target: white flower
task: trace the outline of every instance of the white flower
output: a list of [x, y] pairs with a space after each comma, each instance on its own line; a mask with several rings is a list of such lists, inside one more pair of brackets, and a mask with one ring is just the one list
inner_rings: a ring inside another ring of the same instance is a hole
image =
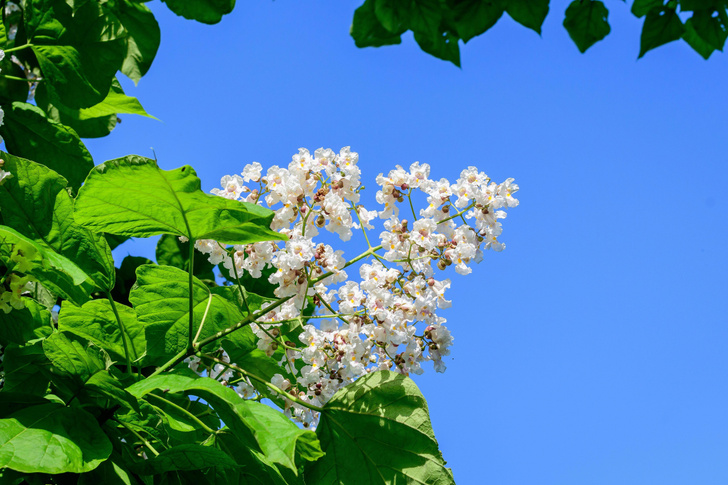
[[261, 164], [257, 162], [254, 162], [245, 166], [241, 174], [245, 182], [251, 182], [249, 181], [257, 182], [260, 180], [262, 168]]

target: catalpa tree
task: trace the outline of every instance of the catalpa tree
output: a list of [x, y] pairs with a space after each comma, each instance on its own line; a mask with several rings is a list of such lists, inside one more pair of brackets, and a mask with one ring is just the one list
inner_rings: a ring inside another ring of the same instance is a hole
[[[457, 180], [437, 179], [424, 162], [376, 176], [376, 206], [364, 207], [360, 201], [363, 177], [357, 152], [301, 149], [281, 166], [246, 165], [236, 174], [223, 176], [220, 188], [206, 195], [192, 166], [163, 171], [154, 160], [132, 155], [95, 165], [81, 138], [109, 134], [119, 112], [147, 115], [138, 100], [124, 94], [115, 76], [120, 72], [137, 82], [150, 67], [159, 41], [159, 30], [146, 4], [129, 0], [103, 1], [30, 0], [4, 3], [0, 36], [2, 132], [6, 148], [0, 159], [0, 479], [9, 484], [123, 483], [127, 484], [206, 483], [323, 484], [454, 483], [431, 426], [426, 401], [411, 378], [426, 371], [443, 372], [459, 323], [450, 327], [439, 310], [449, 307], [450, 274], [468, 275], [488, 250], [503, 251], [502, 222], [508, 209], [518, 205], [514, 180], [495, 182], [477, 168], [465, 166]], [[131, 255], [116, 265], [111, 250], [126, 239], [159, 236], [155, 262]], [[225, 2], [168, 2], [169, 7], [185, 16], [213, 23], [233, 5]], [[336, 234], [343, 247], [353, 237], [363, 238], [367, 249], [352, 258], [320, 238], [326, 233]]]

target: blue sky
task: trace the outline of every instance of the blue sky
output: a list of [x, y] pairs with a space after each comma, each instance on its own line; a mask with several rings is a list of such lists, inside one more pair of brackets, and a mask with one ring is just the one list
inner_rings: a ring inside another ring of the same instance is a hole
[[[581, 56], [561, 25], [567, 2], [554, 1], [541, 37], [504, 17], [495, 28], [462, 48], [462, 70], [422, 53], [408, 34], [400, 46], [357, 50], [347, 32], [357, 2], [275, 0], [242, 3], [217, 26], [205, 26], [176, 17], [158, 2], [151, 2], [162, 28], [162, 44], [153, 68], [137, 87], [125, 85], [161, 122], [128, 115], [110, 137], [87, 142], [97, 162], [131, 153], [149, 156], [153, 146], [163, 169], [191, 163], [201, 176], [206, 191], [216, 186], [222, 175], [240, 172], [247, 162], [286, 165], [299, 147], [351, 147], [358, 152], [369, 199], [373, 200], [376, 174], [417, 161], [431, 164], [433, 178], [455, 178], [467, 165], [476, 165], [497, 181], [515, 176], [522, 205], [509, 211], [502, 240], [509, 246], [502, 254], [489, 252], [470, 277], [453, 277], [452, 308], [444, 313], [456, 340], [446, 374], [429, 371], [415, 380], [427, 398], [436, 435], [459, 484], [724, 484], [728, 482], [728, 363], [725, 350], [728, 334], [728, 260], [725, 249], [728, 236], [726, 62], [719, 52], [707, 63], [681, 42], [659, 48], [637, 61], [640, 23], [622, 2], [609, 1], [612, 34]], [[150, 245], [125, 245], [116, 253], [152, 256]], [[341, 245], [351, 257], [358, 246]]]

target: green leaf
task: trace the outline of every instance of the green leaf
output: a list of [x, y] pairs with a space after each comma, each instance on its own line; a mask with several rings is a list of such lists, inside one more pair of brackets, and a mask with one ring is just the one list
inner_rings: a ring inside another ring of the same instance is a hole
[[581, 53], [583, 53], [593, 45], [608, 35], [611, 30], [608, 21], [608, 10], [601, 1], [589, 0], [574, 0], [569, 6], [566, 11], [566, 15], [563, 24], [567, 31]]
[[94, 138], [106, 136], [114, 129], [117, 123], [117, 114], [137, 114], [155, 119], [145, 111], [137, 99], [126, 95], [117, 79], [113, 79], [108, 95], [101, 102], [88, 108], [76, 109], [69, 108], [56, 100], [51, 101], [48, 91], [42, 84], [36, 89], [36, 100], [38, 105], [46, 111], [48, 118], [69, 126], [82, 138]]
[[665, 44], [681, 38], [685, 29], [679, 17], [674, 9], [665, 8], [657, 11], [653, 10], [648, 13], [645, 20], [641, 34], [639, 58], [643, 57], [648, 51]]
[[452, 13], [454, 25], [458, 35], [465, 43], [474, 37], [480, 35], [490, 29], [499, 20], [503, 13], [504, 9], [501, 2], [484, 0], [466, 0], [462, 1], [452, 0], [448, 0], [448, 5]]
[[10, 343], [22, 345], [31, 340], [48, 336], [52, 330], [51, 323], [51, 314], [44, 306], [29, 298], [23, 298], [25, 308], [18, 310], [14, 310], [8, 314], [0, 311], [0, 346], [6, 346]]
[[[146, 265], [137, 268], [137, 285], [131, 290], [130, 299], [136, 311], [140, 323], [146, 327], [147, 357], [144, 363], [160, 365], [187, 347], [189, 338], [189, 299], [188, 274], [180, 269], [168, 266]], [[207, 310], [207, 315], [198, 340], [206, 338], [221, 330], [229, 327], [241, 320], [242, 316], [238, 309], [218, 295], [213, 295], [204, 283], [193, 277], [194, 326], [196, 333]]]
[[214, 24], [219, 22], [223, 16], [232, 12], [235, 5], [235, 0], [163, 0], [173, 12], [187, 19], [194, 20], [208, 24]]
[[84, 180], [89, 171], [93, 168], [93, 160], [87, 149], [73, 129], [47, 118], [42, 110], [28, 103], [14, 102], [9, 110], [5, 111], [5, 120], [2, 130], [3, 136], [8, 150], [16, 155], [42, 163], [67, 179], [69, 184], [74, 188], [78, 188]]
[[112, 399], [112, 404], [118, 404], [132, 411], [139, 412], [139, 403], [132, 395], [125, 390], [123, 384], [106, 370], [101, 370], [93, 374], [85, 383], [83, 390], [84, 396], [99, 397], [106, 399]]
[[26, 473], [83, 473], [92, 470], [108, 458], [112, 450], [111, 443], [101, 429], [92, 415], [78, 408], [73, 408], [51, 403], [30, 407], [15, 413], [9, 418], [0, 420], [0, 466]]
[[106, 162], [92, 170], [80, 191], [75, 204], [77, 221], [98, 232], [106, 232], [134, 237], [148, 237], [161, 234], [184, 236], [191, 240], [214, 239], [223, 243], [242, 244], [268, 240], [279, 240], [284, 236], [269, 229], [274, 212], [256, 205], [205, 194], [200, 190], [201, 182], [190, 165], [169, 171], [161, 170], [153, 160], [132, 155]]
[[354, 12], [353, 22], [351, 28], [350, 33], [357, 47], [378, 47], [386, 45], [401, 44], [401, 35], [406, 29], [402, 28], [400, 32], [394, 34], [382, 25], [375, 12], [375, 0], [367, 0]]
[[0, 226], [0, 260], [9, 266], [12, 262], [20, 261], [15, 267], [34, 277], [53, 292], [78, 304], [82, 304], [90, 298], [93, 287], [87, 275], [70, 260], [50, 249], [22, 235], [13, 229], [5, 226]]
[[81, 120], [85, 120], [119, 114], [136, 114], [154, 119], [158, 119], [146, 112], [137, 98], [125, 95], [118, 81], [114, 80], [115, 81], [106, 97], [103, 101], [91, 107], [80, 109], [77, 116]]
[[235, 470], [235, 478], [238, 482], [231, 482], [229, 477], [225, 483], [236, 483], [248, 485], [254, 484], [265, 485], [290, 485], [303, 483], [300, 479], [286, 480], [274, 463], [267, 458], [264, 454], [247, 446], [228, 428], [224, 428], [216, 435], [216, 443], [231, 456], [235, 459], [238, 464], [242, 466], [240, 470]]
[[64, 3], [55, 1], [33, 0], [25, 10], [27, 32], [43, 75], [53, 96], [60, 98], [63, 104], [71, 108], [86, 108], [101, 102], [106, 96], [116, 73], [121, 67], [126, 54], [126, 32], [116, 17], [97, 2], [86, 2], [73, 13]]
[[113, 453], [111, 457], [105, 461], [95, 469], [79, 476], [78, 485], [136, 485], [138, 483], [123, 465], [120, 458], [115, 458]]
[[55, 172], [43, 165], [24, 159], [0, 152], [0, 156], [5, 160], [5, 169], [16, 175], [0, 186], [0, 205], [4, 207], [3, 216], [6, 225], [20, 231], [26, 236], [46, 245], [75, 263], [89, 276], [95, 285], [103, 291], [108, 291], [114, 284], [115, 272], [110, 248], [102, 236], [91, 232], [75, 223], [73, 217], [73, 202], [65, 189], [66, 180]]
[[289, 420], [284, 414], [258, 402], [243, 400], [235, 406], [237, 412], [254, 433], [257, 441], [268, 459], [277, 464], [284, 466], [297, 474], [297, 469], [295, 461], [297, 453], [305, 461], [315, 461], [324, 455], [320, 443], [312, 431], [300, 429]]
[[42, 346], [42, 341], [38, 340], [30, 344], [22, 346], [11, 344], [4, 349], [4, 358], [3, 363], [5, 374], [4, 384], [0, 395], [13, 392], [36, 395], [44, 395], [48, 389], [49, 381], [45, 374], [45, 370], [49, 368], [50, 364], [44, 353]]
[[135, 1], [123, 0], [116, 3], [116, 15], [128, 33], [127, 40], [127, 50], [121, 71], [137, 84], [143, 75], [147, 73], [155, 57], [160, 44], [161, 34], [159, 26], [151, 10], [146, 5]]
[[[29, 89], [28, 83], [10, 79], [4, 76], [0, 76], [0, 101], [3, 105], [18, 101], [24, 102], [28, 99]], [[19, 66], [12, 62], [12, 55], [6, 55], [4, 59], [0, 62], [0, 70], [5, 75], [10, 75], [22, 78], [25, 78], [25, 72]], [[1, 21], [0, 25], [3, 25]]]
[[263, 452], [272, 461], [289, 468], [295, 473], [297, 469], [293, 463], [297, 452], [305, 459], [316, 459], [321, 453], [311, 431], [301, 430], [282, 414], [263, 404], [242, 399], [231, 389], [222, 385], [213, 379], [179, 374], [169, 374], [150, 377], [127, 388], [130, 393], [140, 398], [156, 389], [162, 389], [170, 393], [183, 392], [190, 395], [199, 396], [212, 406], [222, 420], [246, 446]]
[[661, 9], [663, 6], [663, 0], [635, 0], [631, 8], [631, 12], [636, 16], [640, 18], [648, 14], [651, 10], [656, 9]]
[[347, 477], [347, 485], [368, 485], [398, 483], [454, 484], [451, 471], [446, 468], [431, 426], [426, 401], [412, 380], [400, 374], [388, 371], [378, 371], [363, 377], [337, 392], [325, 406], [316, 433], [319, 437], [325, 456], [309, 466], [306, 471], [306, 481], [320, 485], [341, 483], [339, 477]]
[[[189, 271], [189, 242], [181, 242], [178, 237], [167, 235], [162, 235], [156, 247], [156, 259], [158, 264], [176, 267], [185, 271]], [[193, 274], [201, 280], [210, 280], [214, 282], [215, 278], [213, 271], [214, 266], [207, 260], [207, 258], [198, 252], [194, 257], [193, 268]]]
[[212, 467], [235, 468], [239, 465], [228, 455], [217, 448], [195, 444], [184, 444], [165, 450], [156, 456], [144, 461], [143, 466], [137, 467], [142, 474], [158, 474], [170, 471], [185, 471], [206, 469]]
[[439, 0], [412, 0], [412, 4], [410, 10], [409, 28], [416, 33], [419, 33], [424, 36], [436, 36], [440, 31], [440, 26], [443, 15]]
[[458, 37], [449, 32], [446, 32], [434, 35], [423, 34], [415, 30], [414, 35], [415, 40], [424, 51], [438, 58], [449, 61], [460, 68], [460, 58], [458, 41]]
[[690, 25], [691, 29], [701, 37], [708, 45], [717, 50], [722, 51], [728, 36], [728, 31], [720, 16], [713, 16], [713, 10], [698, 10], [693, 13], [691, 18], [687, 20], [686, 25]]
[[103, 355], [95, 348], [85, 346], [79, 342], [68, 338], [64, 333], [57, 332], [43, 341], [43, 348], [46, 356], [53, 365], [53, 373], [62, 376], [72, 378], [78, 385], [79, 389], [97, 372], [108, 367]]
[[64, 190], [67, 184], [65, 179], [44, 165], [0, 151], [0, 157], [5, 161], [3, 169], [11, 173], [13, 177], [4, 181], [0, 188], [0, 204], [2, 211], [4, 224], [17, 230], [26, 236], [41, 242], [45, 242], [46, 236], [51, 232], [55, 200], [60, 191]]
[[413, 0], [374, 0], [374, 11], [377, 19], [388, 31], [399, 35], [409, 28], [410, 17], [412, 13]]
[[36, 87], [35, 97], [36, 105], [44, 110], [48, 118], [68, 126], [74, 130], [80, 138], [96, 138], [108, 135], [115, 127], [117, 123], [117, 119], [116, 115], [84, 120], [78, 120], [78, 114], [81, 109], [71, 109], [64, 105], [58, 99], [54, 99], [51, 103], [49, 89], [42, 83]]
[[549, 0], [511, 0], [506, 3], [506, 11], [512, 19], [524, 26], [531, 29], [540, 34], [543, 23], [549, 11]]
[[[109, 300], [92, 300], [79, 307], [64, 300], [59, 314], [58, 325], [58, 330], [72, 333], [91, 342], [107, 351], [112, 358], [118, 362], [125, 362], [124, 346], [120, 329]], [[126, 341], [133, 361], [136, 361], [144, 355], [146, 348], [145, 331], [143, 325], [138, 323], [136, 314], [133, 309], [127, 306], [117, 303], [116, 307], [130, 341]]]
[[690, 19], [689, 18], [685, 24], [685, 31], [682, 38], [699, 54], [706, 60], [710, 57], [715, 50], [715, 48], [703, 39], [696, 31]]
[[64, 190], [59, 193], [55, 203], [53, 217], [53, 225], [46, 239], [47, 243], [61, 254], [75, 263], [85, 272], [96, 287], [103, 292], [108, 292], [114, 287], [116, 274], [110, 247], [102, 235], [91, 231], [77, 224], [74, 218], [73, 202], [69, 194]]

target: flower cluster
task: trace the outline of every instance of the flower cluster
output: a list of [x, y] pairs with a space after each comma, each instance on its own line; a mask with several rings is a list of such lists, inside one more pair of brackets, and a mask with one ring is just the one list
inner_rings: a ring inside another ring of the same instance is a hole
[[[460, 274], [470, 274], [472, 264], [481, 261], [484, 250], [502, 251], [506, 246], [499, 240], [506, 209], [519, 205], [514, 196], [518, 189], [512, 178], [498, 184], [472, 166], [463, 171], [455, 183], [430, 179], [430, 165], [415, 163], [407, 170], [398, 166], [387, 175], [377, 176], [379, 210], [367, 210], [359, 204], [361, 187], [358, 155], [346, 147], [337, 154], [330, 149], [299, 150], [287, 168], [272, 166], [264, 175], [260, 163], [247, 164], [241, 175], [224, 176], [220, 188], [212, 191], [222, 197], [268, 206], [275, 211], [272, 227], [287, 237], [285, 243], [265, 242], [228, 248], [210, 240], [195, 241], [195, 245], [214, 264], [222, 263], [234, 282], [245, 273], [260, 279], [269, 267], [268, 282], [275, 285], [275, 296], [288, 300], [251, 323], [260, 349], [271, 355], [283, 346], [282, 373], [274, 378], [276, 386], [287, 393], [287, 413], [307, 425], [315, 425], [318, 414], [297, 403], [325, 404], [338, 389], [372, 370], [389, 369], [406, 375], [423, 373], [423, 364], [431, 360], [437, 372], [445, 371], [443, 357], [449, 354], [453, 338], [438, 310], [451, 306], [445, 295], [452, 282], [438, 276], [451, 265]], [[363, 254], [349, 260], [328, 244], [313, 241], [321, 229], [337, 234], [342, 241], [350, 240], [354, 231], [361, 231], [369, 247]], [[304, 324], [298, 338], [300, 345], [282, 339], [281, 324], [297, 320]], [[384, 220], [377, 246], [370, 240], [376, 217]], [[429, 205], [416, 212], [413, 201], [417, 192]], [[316, 305], [314, 315], [304, 313], [308, 304]], [[358, 278], [350, 277], [353, 265], [358, 263]]]

